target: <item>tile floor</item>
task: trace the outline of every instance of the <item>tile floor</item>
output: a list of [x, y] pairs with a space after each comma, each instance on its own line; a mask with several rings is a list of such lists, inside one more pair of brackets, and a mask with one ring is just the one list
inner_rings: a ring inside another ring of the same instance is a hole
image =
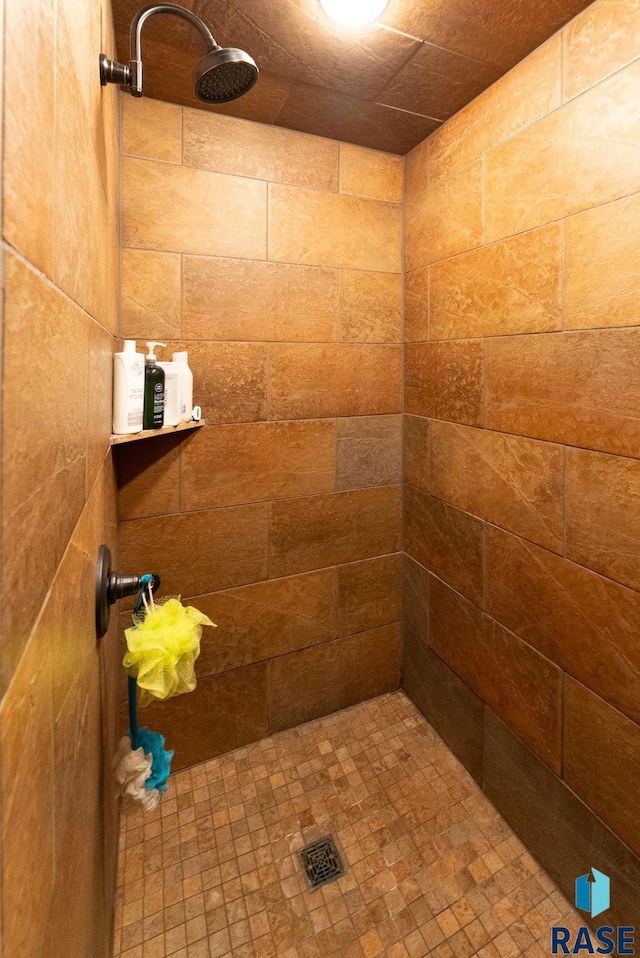
[[[272, 737], [173, 776], [170, 791], [156, 812], [123, 818], [114, 955], [123, 958], [251, 958], [372, 958], [376, 956], [452, 958], [549, 958], [549, 925], [559, 922], [574, 928], [580, 923], [575, 913], [408, 698], [399, 691]], [[306, 843], [333, 832], [349, 865], [347, 875], [313, 894], [307, 890], [296, 854]]]

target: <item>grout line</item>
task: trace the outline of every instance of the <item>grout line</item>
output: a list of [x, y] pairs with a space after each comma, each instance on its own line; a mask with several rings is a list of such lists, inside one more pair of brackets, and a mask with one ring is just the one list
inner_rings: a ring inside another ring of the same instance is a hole
[[559, 711], [560, 725], [560, 753], [559, 757], [560, 763], [560, 769], [558, 775], [562, 781], [564, 778], [565, 754], [565, 712], [566, 702], [565, 704], [567, 677], [568, 673], [562, 670], [561, 675]]
[[568, 448], [563, 445], [562, 450], [563, 461], [562, 465], [563, 477], [562, 481], [563, 487], [562, 501], [563, 525], [563, 556], [567, 558], [567, 470]]
[[[293, 190], [299, 190], [325, 194], [332, 197], [341, 196], [350, 196], [374, 204], [381, 204], [387, 207], [397, 207], [401, 205], [399, 201], [389, 200], [360, 193], [348, 192], [311, 184], [282, 180], [273, 180], [266, 176], [261, 176], [249, 173], [236, 172], [174, 161], [156, 157], [127, 153], [123, 153], [121, 158], [136, 161], [141, 164], [147, 164], [178, 168], [225, 178], [247, 180], [253, 183], [263, 183], [269, 186], [283, 187]], [[379, 150], [371, 149], [372, 153], [398, 158], [398, 154], [389, 154]], [[357, 147], [361, 149], [369, 149], [365, 147]]]
[[[546, 438], [534, 437], [502, 429], [497, 429], [467, 422], [445, 419], [435, 416], [426, 416], [420, 413], [406, 410], [404, 415], [414, 418], [423, 419], [457, 427], [481, 430], [503, 436], [515, 438], [527, 443], [534, 443], [569, 449], [576, 449], [588, 454], [612, 458], [628, 460], [635, 462], [640, 459], [640, 451], [637, 456], [581, 446], [561, 440], [554, 440]], [[208, 421], [204, 428], [208, 430], [222, 427], [229, 428], [240, 428], [253, 425], [265, 425], [274, 424], [327, 422], [333, 419], [353, 419], [372, 418], [402, 415], [401, 411], [397, 409], [391, 411], [371, 413], [353, 413], [337, 416], [330, 415], [298, 418], [287, 418], [235, 421]], [[408, 343], [409, 347], [416, 345], [428, 345]]]
[[266, 672], [265, 678], [266, 710], [267, 714], [266, 716], [268, 737], [273, 734], [273, 719], [272, 696], [272, 669], [271, 662], [275, 659], [273, 657], [261, 661], [264, 661]]
[[178, 484], [178, 502], [180, 514], [183, 514], [183, 485], [184, 453], [183, 449], [184, 443], [180, 440], [177, 445]]
[[482, 536], [482, 572], [483, 584], [482, 609], [486, 612], [488, 598], [487, 571], [487, 525], [486, 521], [483, 521]]
[[[278, 345], [299, 347], [314, 346], [335, 346], [339, 345], [366, 348], [373, 347], [377, 348], [398, 349], [404, 345], [411, 347], [419, 346], [490, 342], [525, 337], [546, 337], [577, 334], [615, 333], [630, 332], [640, 333], [640, 328], [637, 324], [623, 326], [606, 326], [543, 330], [516, 331], [509, 333], [448, 338], [409, 340], [405, 343], [384, 341], [342, 340], [328, 339], [216, 339], [192, 336], [169, 336], [170, 339], [212, 346]], [[117, 333], [105, 326], [78, 303], [49, 281], [51, 286], [112, 336], [118, 337]], [[39, 275], [44, 281], [49, 278], [41, 273], [15, 249], [3, 243], [9, 252]], [[152, 338], [150, 331], [143, 332], [136, 330], [126, 337], [140, 341]]]
[[432, 266], [430, 265], [426, 267], [427, 273], [427, 305], [426, 330], [427, 342], [431, 342], [436, 340], [432, 340], [431, 322], [432, 304]]
[[339, 632], [340, 608], [340, 566], [335, 566], [333, 572], [332, 578], [333, 596], [333, 625], [336, 636]]
[[343, 497], [370, 493], [376, 491], [395, 490], [401, 488], [401, 482], [395, 482], [382, 485], [365, 486], [360, 488], [310, 493], [265, 499], [261, 499], [227, 503], [171, 512], [122, 517], [121, 522], [133, 523], [161, 518], [165, 519], [176, 518], [180, 516], [194, 516], [225, 511], [250, 508], [278, 503], [294, 503], [307, 500], [341, 496]]
[[371, 563], [394, 557], [401, 557], [403, 553], [399, 550], [395, 552], [383, 553], [361, 559], [352, 560], [314, 569], [291, 573], [269, 579], [262, 579], [205, 593], [190, 593], [187, 597], [192, 599], [215, 594], [215, 595], [235, 592], [241, 589], [249, 588], [255, 585], [263, 585], [266, 581], [277, 582], [322, 575], [328, 572], [338, 571], [343, 568], [354, 567], [366, 563]]
[[[340, 415], [329, 415], [288, 419], [284, 418], [237, 421], [222, 421], [208, 420], [205, 426], [200, 428], [208, 432], [216, 429], [243, 428], [249, 426], [262, 426], [295, 424], [300, 425], [308, 423], [326, 423], [334, 420], [353, 419], [376, 419], [392, 417], [398, 417], [402, 414], [399, 409], [391, 412], [373, 413], [364, 413]], [[537, 440], [531, 439], [530, 442], [548, 442], [545, 440]], [[414, 414], [409, 414], [416, 418], [427, 418]], [[456, 426], [467, 425], [462, 423], [451, 423]], [[169, 340], [170, 345], [176, 341]], [[185, 437], [191, 434], [185, 433]], [[479, 428], [470, 426], [468, 428]], [[529, 437], [520, 437], [526, 439]]]
[[561, 330], [565, 331], [566, 321], [566, 218], [560, 222], [560, 294], [561, 316]]
[[483, 241], [480, 248], [485, 249], [487, 238], [487, 183], [488, 179], [487, 158], [487, 154], [482, 154], [481, 163], [481, 215], [482, 233]]
[[494, 528], [528, 546], [532, 546], [559, 560], [567, 563], [586, 572], [590, 575], [623, 589], [632, 594], [638, 595], [640, 590], [628, 584], [615, 579], [601, 571], [597, 571], [579, 562], [532, 539], [526, 538], [523, 534], [499, 525], [494, 521], [483, 518], [460, 508], [432, 493], [428, 493], [410, 483], [406, 483], [407, 487], [415, 494], [435, 499], [457, 512], [484, 523], [487, 528]]
[[60, 287], [46, 274], [25, 257], [22, 252], [5, 240], [2, 240], [1, 247], [5, 254], [5, 259], [8, 254], [18, 261], [32, 273], [51, 290], [59, 295], [69, 304], [82, 313], [87, 318], [92, 321], [113, 339], [118, 340], [120, 337], [118, 332], [104, 325], [100, 319], [94, 316], [80, 303], [72, 298], [65, 290]]
[[271, 580], [272, 564], [272, 550], [271, 546], [272, 532], [272, 515], [273, 499], [267, 502], [265, 530], [265, 556], [266, 560], [265, 564], [266, 570], [266, 580]]
[[559, 39], [559, 53], [560, 75], [560, 102], [563, 106], [567, 101], [565, 98], [565, 45], [566, 31], [564, 27], [562, 27], [557, 32]]
[[118, 255], [118, 310], [117, 323], [118, 337], [122, 338], [123, 330], [123, 311], [122, 304], [123, 282], [123, 261], [125, 249], [124, 244], [124, 234], [123, 230], [124, 222], [123, 212], [124, 178], [123, 170], [124, 166], [123, 153], [124, 95], [121, 91], [118, 100], [117, 114], [118, 118], [118, 134], [119, 156], [118, 161], [119, 177], [118, 200], [118, 221], [117, 225], [119, 246]]
[[[542, 652], [538, 648], [509, 628], [505, 626], [497, 619], [449, 582], [444, 579], [437, 573], [429, 569], [413, 556], [409, 554], [409, 559], [429, 575], [429, 590], [431, 594], [431, 577], [465, 602], [472, 606], [491, 624], [492, 628], [499, 627], [540, 658], [552, 665], [561, 674], [572, 674], [564, 671], [560, 665]], [[436, 650], [429, 646], [434, 653], [438, 654]]]
[[[405, 497], [405, 420], [406, 374], [406, 365], [405, 361], [406, 351], [405, 319], [406, 309], [406, 170], [407, 160], [403, 157], [402, 168], [402, 185], [401, 232], [401, 263], [402, 269], [401, 292], [401, 325], [400, 329], [401, 351], [401, 407], [400, 430], [400, 480], [401, 484], [400, 543], [401, 549], [404, 553], [405, 537], [404, 533]], [[404, 588], [401, 586], [401, 598], [404, 603]], [[403, 624], [404, 622], [404, 604], [402, 608]], [[404, 650], [400, 659], [402, 664], [404, 657]]]
[[185, 289], [184, 277], [185, 267], [185, 254], [179, 253], [180, 286], [179, 319], [179, 325], [180, 339], [184, 339], [184, 311]]
[[270, 219], [272, 192], [272, 188], [273, 184], [271, 182], [267, 182], [266, 209], [266, 214], [265, 219], [266, 223], [265, 228], [266, 233], [265, 240], [266, 262], [272, 262], [269, 255], [270, 249], [270, 236], [271, 226]]
[[488, 402], [487, 398], [488, 388], [488, 345], [487, 338], [485, 337], [481, 340], [482, 344], [482, 421], [481, 428], [486, 430], [487, 416], [487, 408]]
[[339, 455], [340, 445], [338, 439], [338, 422], [337, 418], [332, 420], [334, 425], [334, 491], [338, 491], [339, 469]]
[[[214, 253], [202, 253], [148, 246], [131, 246], [123, 248], [138, 252], [152, 252], [157, 253], [180, 254], [190, 258], [224, 262], [232, 262], [244, 265], [252, 263], [258, 266], [268, 263], [289, 267], [300, 267], [301, 271], [310, 270], [337, 271], [342, 269], [365, 274], [400, 275], [402, 270], [392, 270], [328, 264], [320, 264], [296, 261], [274, 260], [267, 260], [263, 258], [234, 256]], [[399, 203], [394, 205], [401, 207]]]
[[416, 418], [428, 418], [432, 421], [445, 423], [455, 426], [473, 429], [480, 429], [500, 435], [521, 439], [528, 442], [538, 443], [570, 449], [577, 449], [585, 453], [619, 459], [628, 459], [635, 462], [640, 458], [640, 452], [635, 456], [626, 455], [622, 453], [612, 452], [581, 446], [564, 441], [538, 438], [519, 433], [510, 432], [504, 429], [494, 429], [459, 421], [442, 419], [435, 417], [427, 417], [417, 413], [410, 413]]
[[[374, 273], [388, 275], [401, 275], [402, 269], [366, 268], [346, 264], [302, 262], [298, 260], [269, 259], [265, 257], [247, 256], [234, 256], [225, 254], [179, 249], [168, 249], [164, 247], [138, 245], [140, 246], [127, 246], [123, 248], [141, 252], [147, 252], [181, 254], [196, 259], [204, 259], [218, 261], [230, 261], [244, 264], [249, 263], [261, 264], [268, 263], [274, 263], [282, 266], [299, 267], [303, 270], [311, 269], [324, 270], [335, 270], [342, 269], [365, 274]], [[389, 204], [399, 209], [401, 204]], [[266, 184], [270, 187], [275, 184]]]
[[[181, 109], [184, 116], [188, 112], [199, 118], [205, 117], [221, 126], [226, 125], [228, 129], [233, 125], [249, 125], [255, 127], [268, 128], [271, 132], [292, 138], [297, 138], [332, 143], [338, 146], [345, 141], [330, 137], [312, 133], [283, 126], [278, 124], [279, 117], [295, 86], [292, 80], [292, 86], [285, 97], [275, 116], [272, 120], [257, 120], [212, 112], [204, 108], [179, 104], [169, 100], [153, 97], [155, 101], [166, 104], [172, 107]], [[391, 151], [359, 144], [349, 144], [356, 146], [360, 149], [393, 157], [397, 157], [402, 155]], [[431, 119], [440, 124], [444, 122], [434, 118], [426, 117], [422, 114], [412, 114], [424, 119]], [[387, 106], [386, 108], [399, 112], [410, 112]]]
[[[267, 341], [266, 345], [265, 366], [266, 388], [266, 399], [265, 422], [271, 422], [275, 421], [271, 418], [272, 412], [272, 351], [273, 343]], [[288, 420], [294, 422], [299, 420]]]
[[433, 440], [433, 424], [436, 420], [427, 419], [427, 468], [427, 476], [428, 494], [431, 495], [432, 483], [432, 462]]
[[[639, 57], [634, 58], [565, 101], [561, 95], [559, 105], [532, 120], [503, 139], [495, 143], [486, 150], [483, 155], [487, 156], [530, 130], [547, 119], [547, 118], [564, 109], [576, 100], [592, 91], [632, 65]], [[448, 120], [443, 122], [439, 129], [446, 128], [447, 124], [453, 120], [461, 118], [463, 111], [472, 105], [491, 89], [506, 78], [512, 72], [536, 54], [554, 38], [550, 37], [546, 42], [537, 48], [489, 87], [463, 107], [461, 111]], [[436, 182], [441, 182], [456, 175], [469, 166], [470, 162], [465, 162], [442, 177], [438, 177]], [[563, 55], [562, 50], [563, 45], [561, 40], [560, 45], [560, 54], [561, 64]], [[463, 124], [462, 139], [468, 133]], [[562, 28], [554, 35], [557, 36], [562, 32]], [[478, 158], [471, 162], [476, 162]]]
[[[294, 340], [290, 339], [213, 339], [191, 336], [180, 336], [176, 334], [168, 337], [171, 342], [186, 342], [214, 347], [219, 346], [277, 346], [300, 347], [317, 346], [321, 347], [334, 346], [357, 347], [366, 349], [370, 347], [400, 350], [402, 343], [396, 342], [323, 339], [319, 340], [301, 339]], [[142, 342], [152, 338], [152, 333], [136, 330], [126, 337]], [[441, 342], [461, 342], [443, 340]], [[366, 415], [374, 415], [377, 413], [366, 413]], [[106, 330], [113, 335], [112, 330]], [[420, 340], [416, 344], [422, 344]]]
[[597, 203], [570, 213], [566, 213], [554, 219], [542, 222], [521, 230], [515, 233], [509, 233], [475, 246], [465, 248], [455, 253], [430, 262], [426, 262], [412, 268], [406, 272], [414, 272], [427, 266], [434, 266], [446, 263], [499, 245], [533, 233], [539, 232], [564, 223], [569, 220], [588, 215], [596, 210], [601, 210], [640, 196], [637, 189], [612, 199]]

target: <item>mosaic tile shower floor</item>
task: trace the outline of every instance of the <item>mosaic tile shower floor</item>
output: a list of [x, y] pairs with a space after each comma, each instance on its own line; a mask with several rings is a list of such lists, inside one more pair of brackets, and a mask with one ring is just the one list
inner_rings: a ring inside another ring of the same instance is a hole
[[[399, 691], [272, 737], [173, 776], [170, 793], [154, 813], [124, 817], [122, 825], [114, 955], [123, 958], [327, 958], [406, 958], [517, 958], [549, 958], [549, 925], [560, 922], [574, 929], [580, 923], [573, 910], [408, 698]], [[330, 832], [335, 835], [349, 869], [346, 876], [318, 891], [309, 893], [296, 854], [305, 844]]]

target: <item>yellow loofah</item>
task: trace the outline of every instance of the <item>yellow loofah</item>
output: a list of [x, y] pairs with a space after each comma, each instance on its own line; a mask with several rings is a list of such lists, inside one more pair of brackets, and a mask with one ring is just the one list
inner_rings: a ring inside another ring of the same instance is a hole
[[124, 666], [132, 677], [136, 678], [140, 691], [140, 703], [143, 707], [155, 698], [163, 700], [192, 690], [197, 686], [194, 664], [200, 652], [200, 643], [203, 625], [215, 627], [214, 623], [205, 615], [192, 606], [184, 607], [179, 598], [171, 597], [136, 616], [136, 624], [125, 631], [128, 649], [123, 661]]

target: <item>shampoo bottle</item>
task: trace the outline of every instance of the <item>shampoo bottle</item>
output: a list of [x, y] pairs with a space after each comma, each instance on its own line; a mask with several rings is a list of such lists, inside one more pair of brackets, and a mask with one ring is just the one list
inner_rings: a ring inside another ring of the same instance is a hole
[[144, 413], [143, 424], [145, 429], [157, 429], [162, 427], [164, 422], [164, 409], [165, 371], [156, 363], [155, 346], [165, 346], [165, 344], [155, 341], [150, 341], [146, 343], [149, 351], [145, 363], [144, 402]]
[[181, 368], [179, 363], [173, 362], [159, 362], [158, 364], [165, 374], [164, 426], [176, 426], [181, 422], [180, 413], [180, 384]]
[[193, 375], [188, 363], [188, 351], [179, 351], [172, 354], [173, 364], [179, 368], [179, 406], [180, 422], [188, 422], [192, 420], [193, 404]]
[[125, 340], [123, 351], [114, 353], [113, 414], [113, 433], [118, 434], [132, 434], [140, 432], [143, 427], [143, 416], [145, 373], [144, 354], [136, 352], [136, 340]]

